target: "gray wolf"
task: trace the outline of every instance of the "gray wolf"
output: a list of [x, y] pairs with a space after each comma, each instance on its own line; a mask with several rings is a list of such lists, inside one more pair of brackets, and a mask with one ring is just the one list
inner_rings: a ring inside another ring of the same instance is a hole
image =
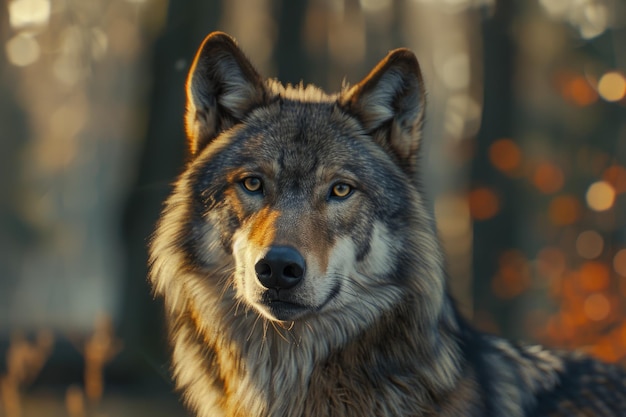
[[189, 408], [199, 417], [530, 416], [626, 416], [626, 374], [620, 369], [576, 353], [555, 352], [540, 347], [514, 343], [476, 331], [461, 318], [446, 290], [444, 259], [419, 181], [419, 155], [425, 106], [425, 90], [417, 59], [408, 49], [392, 50], [361, 82], [330, 96], [314, 86], [293, 86], [262, 78], [228, 34], [214, 33], [205, 38], [188, 73], [186, 123], [190, 158], [165, 205], [151, 245], [151, 281], [156, 295], [163, 297], [172, 345], [173, 376]]

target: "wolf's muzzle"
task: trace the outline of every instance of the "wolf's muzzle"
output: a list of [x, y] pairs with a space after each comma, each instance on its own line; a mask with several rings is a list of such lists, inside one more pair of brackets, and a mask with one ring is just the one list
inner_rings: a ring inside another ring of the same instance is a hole
[[269, 289], [288, 289], [297, 285], [303, 278], [306, 266], [305, 261], [301, 254], [295, 249], [289, 246], [272, 246], [265, 256], [256, 263], [255, 268], [256, 275], [260, 283], [265, 287]]

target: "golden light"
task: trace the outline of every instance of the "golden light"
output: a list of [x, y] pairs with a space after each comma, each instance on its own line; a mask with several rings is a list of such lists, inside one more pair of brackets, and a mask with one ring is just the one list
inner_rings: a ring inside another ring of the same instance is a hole
[[47, 24], [49, 20], [51, 11], [50, 0], [14, 0], [9, 5], [9, 18], [11, 26], [16, 29], [31, 26], [39, 26]]
[[588, 189], [586, 195], [586, 200], [588, 207], [595, 211], [604, 211], [609, 209], [613, 206], [615, 199], [615, 189], [608, 183], [604, 181], [599, 181], [592, 184]]
[[626, 80], [621, 72], [612, 71], [604, 74], [600, 79], [598, 85], [598, 92], [603, 99], [610, 102], [615, 102], [623, 99], [626, 94]]
[[581, 210], [580, 204], [576, 197], [569, 195], [563, 195], [554, 198], [550, 203], [548, 209], [548, 215], [550, 220], [554, 225], [561, 226], [572, 224], [576, 222], [580, 218]]
[[35, 38], [26, 34], [20, 33], [8, 40], [5, 46], [7, 57], [10, 63], [16, 66], [24, 67], [34, 63], [40, 58], [40, 49], [39, 44]]
[[489, 157], [490, 161], [495, 168], [503, 172], [510, 174], [519, 169], [521, 165], [522, 155], [520, 148], [513, 140], [506, 138], [495, 140], [489, 147]]
[[592, 230], [581, 232], [576, 240], [576, 249], [578, 254], [582, 257], [588, 259], [594, 259], [601, 255], [604, 247], [604, 240], [601, 235], [597, 232]]
[[599, 293], [595, 293], [590, 295], [585, 299], [583, 307], [585, 313], [587, 317], [591, 320], [595, 321], [599, 321], [607, 318], [610, 312], [611, 308], [610, 302], [607, 297], [603, 294]]

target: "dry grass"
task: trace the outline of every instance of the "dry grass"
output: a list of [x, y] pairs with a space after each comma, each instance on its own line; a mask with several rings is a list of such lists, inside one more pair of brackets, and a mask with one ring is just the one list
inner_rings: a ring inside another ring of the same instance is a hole
[[40, 331], [32, 341], [19, 332], [12, 335], [6, 358], [6, 373], [0, 377], [0, 417], [139, 417], [143, 416], [158, 417], [172, 417], [185, 415], [177, 401], [171, 397], [116, 395], [104, 395], [105, 386], [104, 369], [122, 350], [123, 342], [115, 336], [113, 325], [110, 317], [103, 315], [96, 319], [93, 333], [83, 342], [75, 344], [84, 359], [84, 373], [83, 384], [71, 385], [66, 389], [64, 399], [62, 391], [33, 391], [28, 388], [37, 378], [52, 352], [55, 343], [53, 334], [48, 331]]

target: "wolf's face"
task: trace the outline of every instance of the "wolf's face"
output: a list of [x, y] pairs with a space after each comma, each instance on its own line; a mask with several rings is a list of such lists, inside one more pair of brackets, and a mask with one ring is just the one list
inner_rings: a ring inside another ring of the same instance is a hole
[[274, 81], [263, 81], [229, 37], [218, 33], [207, 39], [198, 53], [188, 79], [188, 109], [186, 119], [192, 159], [178, 187], [183, 188], [192, 202], [183, 239], [187, 257], [195, 267], [208, 272], [225, 263], [232, 273], [218, 283], [222, 297], [232, 297], [235, 304], [250, 307], [271, 320], [292, 321], [358, 307], [359, 311], [383, 308], [400, 298], [404, 268], [410, 264], [401, 256], [407, 245], [412, 245], [405, 230], [414, 226], [421, 204], [413, 176], [423, 114], [423, 86], [415, 57], [406, 50], [395, 50], [359, 84], [332, 97], [313, 87], [284, 87]]
[[[385, 297], [384, 285], [395, 261], [395, 249], [400, 243], [394, 237], [395, 232], [408, 226], [407, 213], [399, 213], [400, 202], [411, 198], [401, 171], [363, 132], [358, 122], [332, 102], [309, 103], [287, 100], [278, 100], [251, 113], [243, 124], [209, 145], [194, 165], [197, 178], [196, 198], [207, 208], [198, 224], [219, 231], [223, 252], [232, 254], [235, 268], [234, 281], [237, 297], [272, 319], [293, 320], [306, 315], [343, 307], [364, 294], [356, 286], [377, 292], [376, 297]], [[200, 256], [210, 242], [206, 242], [198, 248]], [[378, 204], [383, 198], [392, 204]]]

